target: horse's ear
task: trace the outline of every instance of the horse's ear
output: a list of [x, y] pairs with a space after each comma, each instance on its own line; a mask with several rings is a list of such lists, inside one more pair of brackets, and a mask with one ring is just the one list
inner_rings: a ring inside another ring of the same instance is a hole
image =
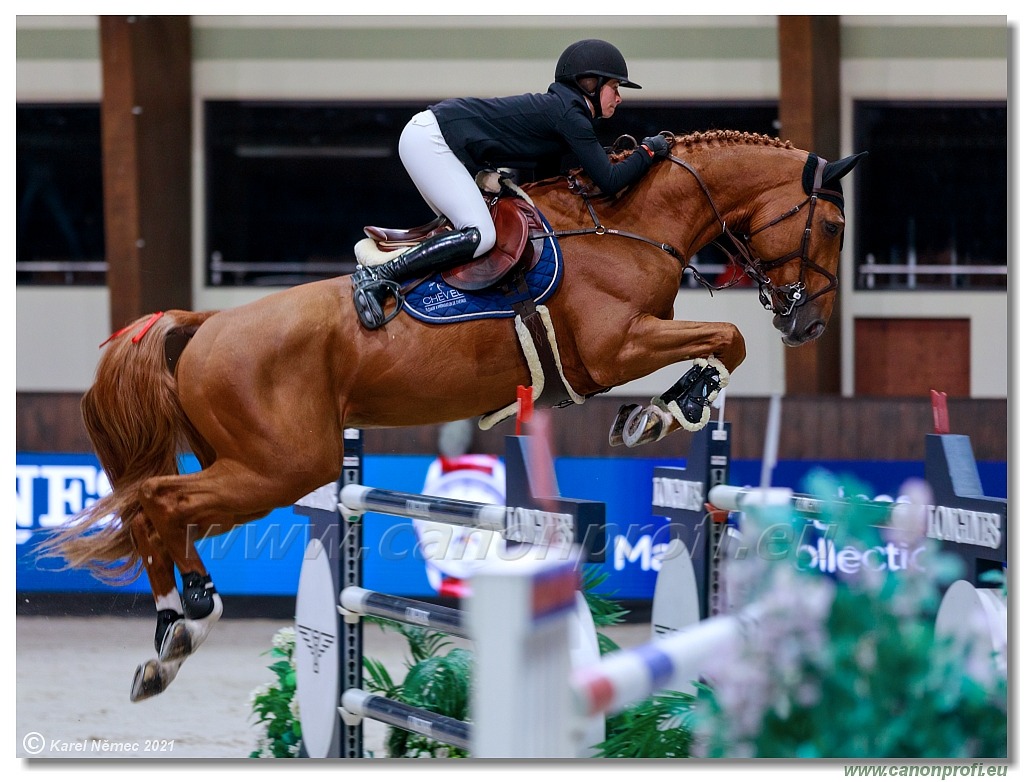
[[822, 176], [822, 185], [832, 182], [836, 182], [843, 177], [856, 166], [862, 157], [868, 154], [867, 152], [860, 152], [837, 161], [826, 163]]

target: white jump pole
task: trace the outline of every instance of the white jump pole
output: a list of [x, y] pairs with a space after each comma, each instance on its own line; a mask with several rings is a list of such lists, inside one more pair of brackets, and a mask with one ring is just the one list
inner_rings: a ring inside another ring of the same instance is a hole
[[771, 396], [769, 408], [762, 464], [760, 487], [766, 489], [771, 486], [772, 474], [777, 462], [781, 414], [781, 397], [778, 393]]
[[693, 681], [698, 680], [709, 662], [736, 638], [753, 616], [749, 610], [737, 615], [722, 615], [708, 619], [634, 648], [618, 650], [605, 656], [596, 664], [572, 672], [571, 683], [576, 711], [588, 717], [604, 713], [615, 714], [659, 691], [665, 690], [684, 691], [690, 689]]

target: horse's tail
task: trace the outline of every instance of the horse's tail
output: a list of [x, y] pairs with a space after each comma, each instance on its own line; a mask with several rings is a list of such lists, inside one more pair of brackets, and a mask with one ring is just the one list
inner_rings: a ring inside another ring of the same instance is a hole
[[178, 398], [175, 378], [169, 368], [165, 345], [171, 332], [187, 340], [213, 312], [196, 313], [177, 310], [140, 318], [111, 337], [98, 365], [94, 382], [80, 401], [85, 428], [113, 491], [82, 511], [40, 546], [40, 554], [62, 556], [68, 568], [85, 568], [107, 583], [124, 583], [135, 579], [140, 573], [140, 559], [132, 538], [131, 521], [142, 513], [139, 490], [144, 481], [158, 475], [178, 474], [178, 455], [189, 446], [199, 454], [208, 448], [186, 417]]

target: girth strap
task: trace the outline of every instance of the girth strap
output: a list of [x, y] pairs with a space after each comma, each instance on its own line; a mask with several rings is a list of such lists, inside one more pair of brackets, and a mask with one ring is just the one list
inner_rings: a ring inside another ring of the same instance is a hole
[[520, 265], [502, 284], [502, 288], [510, 299], [512, 308], [520, 318], [531, 337], [536, 350], [544, 380], [542, 392], [535, 402], [536, 407], [547, 408], [559, 407], [572, 402], [573, 394], [565, 385], [542, 318], [528, 289], [523, 269]]

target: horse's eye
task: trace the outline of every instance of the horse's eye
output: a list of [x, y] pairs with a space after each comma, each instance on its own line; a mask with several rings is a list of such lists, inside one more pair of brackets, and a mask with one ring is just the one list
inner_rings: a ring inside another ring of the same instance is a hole
[[839, 234], [841, 230], [841, 226], [834, 222], [828, 221], [824, 221], [824, 229], [826, 233], [830, 236], [835, 236]]

